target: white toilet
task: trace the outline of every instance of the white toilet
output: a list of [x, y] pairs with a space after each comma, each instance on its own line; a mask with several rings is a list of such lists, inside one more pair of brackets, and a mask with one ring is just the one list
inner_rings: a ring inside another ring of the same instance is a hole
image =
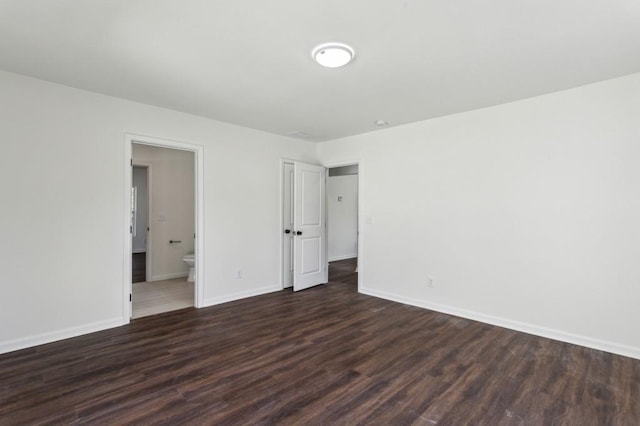
[[189, 266], [189, 273], [187, 281], [190, 282], [194, 282], [195, 280], [195, 254], [193, 253], [188, 253], [183, 257], [183, 261]]

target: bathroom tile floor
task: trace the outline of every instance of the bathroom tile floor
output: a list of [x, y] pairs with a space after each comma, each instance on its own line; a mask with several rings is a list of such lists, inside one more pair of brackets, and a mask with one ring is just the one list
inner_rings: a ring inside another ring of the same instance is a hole
[[194, 283], [190, 283], [186, 281], [186, 277], [160, 281], [134, 283], [132, 297], [133, 315], [133, 319], [194, 306]]

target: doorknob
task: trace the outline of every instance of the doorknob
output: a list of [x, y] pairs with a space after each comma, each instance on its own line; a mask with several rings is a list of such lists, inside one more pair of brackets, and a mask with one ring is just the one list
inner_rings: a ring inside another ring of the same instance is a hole
[[296, 234], [297, 235], [302, 235], [302, 232], [301, 231], [297, 231]]
[[291, 230], [287, 229], [285, 229], [284, 233], [286, 234], [290, 234], [291, 232]]

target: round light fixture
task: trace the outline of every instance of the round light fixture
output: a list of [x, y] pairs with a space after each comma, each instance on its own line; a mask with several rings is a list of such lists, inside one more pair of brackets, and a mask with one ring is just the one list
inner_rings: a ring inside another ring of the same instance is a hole
[[388, 125], [388, 122], [383, 120], [378, 120], [373, 123], [378, 127], [384, 127]]
[[326, 43], [318, 46], [313, 49], [312, 54], [313, 59], [322, 66], [330, 68], [336, 68], [344, 66], [351, 62], [355, 56], [355, 52], [350, 46], [340, 43]]

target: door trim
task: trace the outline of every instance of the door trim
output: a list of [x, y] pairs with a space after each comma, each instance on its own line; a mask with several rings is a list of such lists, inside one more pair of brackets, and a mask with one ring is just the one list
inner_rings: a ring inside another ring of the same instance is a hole
[[[346, 160], [344, 161], [340, 161], [322, 162], [321, 165], [327, 169], [327, 178], [328, 176], [328, 169], [345, 166], [358, 165], [358, 192], [357, 207], [358, 211], [357, 248], [357, 266], [358, 270], [357, 287], [359, 294], [363, 287], [362, 273], [364, 270], [364, 264], [365, 264], [363, 255], [364, 250], [362, 226], [364, 222], [362, 214], [362, 202], [363, 162], [362, 160]], [[327, 242], [326, 246], [327, 254], [327, 271], [328, 269], [328, 226], [327, 229]]]
[[204, 296], [204, 193], [204, 146], [202, 145], [182, 142], [154, 137], [125, 133], [124, 180], [124, 220], [123, 224], [124, 242], [124, 256], [123, 291], [122, 298], [123, 302], [122, 319], [125, 324], [130, 322], [132, 314], [131, 310], [130, 295], [132, 290], [131, 263], [131, 256], [132, 244], [130, 230], [131, 196], [130, 198], [132, 179], [131, 173], [132, 161], [132, 143], [194, 152], [194, 157], [195, 223], [196, 280], [194, 284], [194, 305], [197, 309], [203, 306]]

